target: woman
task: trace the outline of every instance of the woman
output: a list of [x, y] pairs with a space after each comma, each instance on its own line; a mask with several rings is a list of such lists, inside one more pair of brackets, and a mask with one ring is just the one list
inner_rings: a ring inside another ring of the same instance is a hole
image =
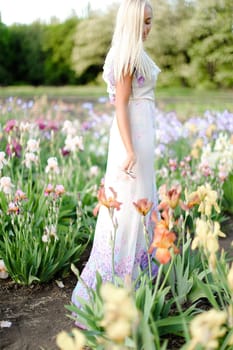
[[[155, 202], [154, 149], [154, 122], [155, 114], [154, 89], [157, 76], [160, 70], [144, 51], [143, 44], [149, 34], [152, 23], [152, 8], [148, 0], [123, 0], [119, 8], [111, 47], [105, 60], [103, 77], [107, 84], [107, 90], [115, 106], [115, 115], [110, 132], [110, 136], [107, 165], [104, 184], [107, 197], [112, 195], [110, 187], [117, 193], [117, 200], [121, 203], [120, 210], [114, 210], [114, 220], [117, 224], [113, 256], [112, 242], [114, 231], [113, 224], [107, 208], [101, 205], [97, 220], [93, 246], [90, 257], [81, 275], [82, 282], [78, 282], [73, 292], [72, 302], [78, 306], [77, 296], [88, 299], [85, 283], [88, 287], [95, 288], [95, 278], [97, 270], [104, 281], [111, 281], [113, 277], [112, 265], [114, 265], [115, 274], [123, 279], [129, 275], [135, 280], [146, 255], [146, 245], [141, 217], [133, 203], [144, 197], [155, 204], [151, 211], [156, 206]], [[152, 223], [148, 219], [148, 231]], [[114, 255], [114, 264], [111, 263]]]

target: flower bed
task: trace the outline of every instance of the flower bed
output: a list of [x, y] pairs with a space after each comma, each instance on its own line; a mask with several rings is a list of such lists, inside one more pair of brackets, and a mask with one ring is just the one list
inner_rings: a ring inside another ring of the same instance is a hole
[[[103, 284], [99, 275], [97, 291], [92, 292], [91, 308], [85, 305], [82, 320], [88, 329], [80, 334], [76, 329], [72, 339], [64, 332], [56, 338], [60, 348], [66, 349], [70, 342], [80, 341], [80, 350], [83, 343], [95, 349], [128, 349], [132, 348], [161, 349], [169, 348], [167, 342], [171, 334], [182, 339], [185, 349], [205, 349], [207, 345], [212, 349], [230, 349], [233, 343], [232, 328], [233, 293], [231, 260], [226, 253], [220, 251], [218, 238], [223, 236], [221, 227], [228, 214], [233, 214], [233, 115], [227, 111], [221, 113], [207, 111], [202, 117], [194, 117], [181, 124], [174, 113], [167, 113], [157, 110], [155, 124], [155, 136], [156, 140], [155, 155], [156, 181], [158, 190], [160, 217], [153, 216], [156, 226], [153, 242], [148, 242], [148, 253], [157, 252], [152, 256], [158, 269], [158, 276], [154, 282], [150, 271], [142, 271], [137, 290], [132, 282], [118, 281], [111, 285]], [[68, 104], [60, 101], [51, 103], [43, 98], [27, 102], [17, 99], [8, 99], [1, 105], [0, 194], [1, 225], [0, 242], [0, 278], [11, 278], [18, 283], [28, 285], [47, 281], [70, 274], [70, 265], [78, 262], [87, 245], [92, 240], [96, 217], [91, 213], [96, 205], [97, 188], [104, 174], [109, 129], [113, 111], [110, 105], [102, 98], [98, 103]], [[145, 217], [151, 204], [139, 198], [135, 208]], [[128, 312], [117, 310], [118, 303], [126, 303]], [[199, 305], [204, 298], [210, 309], [205, 312]], [[108, 199], [99, 196], [99, 205], [108, 205]], [[111, 289], [113, 300], [107, 300], [107, 287]], [[108, 315], [109, 303], [116, 312]], [[78, 312], [74, 306], [68, 306], [68, 310]]]

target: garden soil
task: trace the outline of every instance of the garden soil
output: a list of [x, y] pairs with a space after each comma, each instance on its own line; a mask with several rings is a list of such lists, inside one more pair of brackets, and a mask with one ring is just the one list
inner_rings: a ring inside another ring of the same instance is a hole
[[[62, 280], [64, 287], [60, 288], [55, 280], [47, 284], [26, 286], [17, 285], [9, 279], [5, 280], [0, 280], [0, 321], [8, 321], [13, 323], [10, 328], [0, 328], [0, 350], [57, 350], [56, 341], [56, 337], [59, 332], [63, 330], [70, 331], [73, 326], [73, 322], [67, 315], [71, 314], [64, 307], [70, 303], [71, 294], [76, 282], [76, 277], [72, 275]], [[220, 243], [223, 248], [228, 250], [233, 239], [233, 216], [224, 223], [222, 229], [227, 235], [226, 239], [221, 239]], [[180, 349], [182, 343], [179, 343], [179, 339], [172, 337], [169, 341], [169, 350], [176, 350]], [[88, 250], [79, 264], [79, 267], [82, 268], [88, 256]]]

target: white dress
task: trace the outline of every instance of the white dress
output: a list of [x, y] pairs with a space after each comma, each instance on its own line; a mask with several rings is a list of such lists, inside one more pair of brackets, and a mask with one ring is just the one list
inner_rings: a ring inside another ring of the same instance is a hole
[[[139, 268], [145, 267], [145, 260], [147, 260], [147, 252], [141, 216], [137, 211], [133, 203], [138, 201], [139, 199], [146, 198], [154, 203], [152, 210], [156, 208], [156, 193], [154, 163], [154, 140], [155, 132], [154, 128], [155, 112], [154, 90], [157, 77], [160, 70], [151, 60], [151, 79], [146, 79], [135, 71], [132, 83], [132, 91], [128, 108], [130, 121], [132, 141], [137, 160], [134, 170], [136, 178], [132, 179], [122, 171], [122, 165], [126, 158], [126, 152], [120, 136], [117, 124], [116, 117], [114, 117], [110, 131], [108, 155], [105, 177], [105, 187], [107, 195], [112, 195], [108, 187], [112, 187], [117, 194], [117, 200], [122, 203], [120, 210], [115, 212], [115, 217], [118, 223], [118, 227], [116, 233], [116, 237], [114, 255], [114, 266], [116, 275], [122, 278], [129, 275], [135, 280], [139, 272]], [[112, 281], [112, 254], [111, 237], [113, 233], [113, 228], [107, 207], [102, 206], [99, 212], [96, 225], [93, 245], [89, 259], [84, 268], [81, 275], [82, 280], [91, 288], [95, 288], [96, 279], [95, 278], [97, 270], [104, 281]], [[107, 84], [107, 90], [111, 99], [114, 99], [115, 89], [113, 74], [113, 52], [111, 48], [105, 60], [103, 77]], [[76, 296], [88, 299], [87, 290], [82, 282], [79, 280], [72, 294], [72, 302], [79, 306]], [[152, 223], [148, 214], [148, 231], [152, 234]]]

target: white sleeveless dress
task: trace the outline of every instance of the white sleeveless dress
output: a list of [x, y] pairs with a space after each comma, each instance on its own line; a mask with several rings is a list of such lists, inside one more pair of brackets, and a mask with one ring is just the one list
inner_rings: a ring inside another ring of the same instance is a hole
[[[154, 90], [157, 77], [160, 70], [152, 60], [151, 63], [152, 74], [149, 80], [135, 72], [132, 83], [132, 91], [128, 108], [130, 121], [132, 140], [137, 159], [137, 163], [134, 167], [135, 179], [131, 178], [122, 171], [122, 165], [126, 158], [126, 152], [120, 136], [117, 124], [116, 117], [114, 117], [110, 132], [108, 155], [105, 177], [105, 187], [107, 195], [112, 195], [108, 188], [111, 187], [117, 192], [117, 200], [122, 203], [120, 210], [114, 212], [118, 223], [114, 254], [114, 261], [115, 273], [123, 279], [129, 275], [134, 279], [138, 276], [139, 268], [143, 269], [147, 260], [147, 252], [141, 216], [137, 211], [133, 203], [138, 201], [139, 199], [146, 198], [154, 203], [152, 210], [157, 208], [154, 163], [154, 140], [155, 132], [154, 128], [155, 110]], [[102, 206], [99, 211], [96, 225], [93, 245], [89, 259], [82, 272], [81, 277], [85, 284], [94, 289], [96, 282], [95, 278], [97, 270], [102, 277], [103, 281], [112, 281], [112, 255], [111, 236], [113, 232], [113, 227], [107, 208]], [[114, 100], [115, 88], [113, 74], [113, 52], [111, 48], [105, 60], [103, 77], [107, 84], [107, 90], [110, 96], [110, 99]], [[76, 296], [88, 299], [87, 290], [81, 281], [78, 281], [72, 295], [72, 303], [79, 305]], [[148, 214], [148, 230], [152, 235], [152, 223]]]

